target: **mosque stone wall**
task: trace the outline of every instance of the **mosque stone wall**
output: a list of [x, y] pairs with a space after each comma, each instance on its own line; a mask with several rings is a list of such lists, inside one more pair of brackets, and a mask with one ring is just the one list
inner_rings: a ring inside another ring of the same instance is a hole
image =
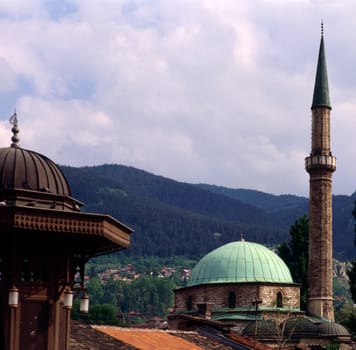
[[262, 301], [262, 305], [269, 306], [277, 306], [277, 294], [281, 292], [282, 300], [282, 306], [285, 308], [296, 309], [300, 309], [300, 287], [295, 285], [291, 286], [275, 286], [267, 285], [265, 286], [261, 286], [260, 291], [260, 297]]
[[247, 283], [233, 283], [229, 284], [210, 284], [178, 289], [175, 292], [175, 299], [174, 312], [183, 312], [190, 309], [189, 304], [191, 305], [191, 310], [197, 310], [197, 303], [212, 303], [214, 307], [229, 308], [229, 293], [235, 293], [236, 299], [236, 307], [251, 307], [251, 310], [254, 310], [253, 302], [259, 297], [262, 301], [261, 306], [272, 307], [276, 307], [277, 293], [281, 293], [283, 306], [293, 308], [299, 308], [300, 292], [299, 286], [295, 285], [282, 285]]

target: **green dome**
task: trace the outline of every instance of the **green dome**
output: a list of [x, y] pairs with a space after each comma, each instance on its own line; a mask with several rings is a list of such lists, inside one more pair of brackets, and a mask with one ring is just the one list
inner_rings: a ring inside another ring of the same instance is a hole
[[268, 282], [277, 283], [294, 283], [288, 268], [281, 258], [269, 249], [259, 244], [245, 241], [239, 241], [226, 244], [216, 249], [209, 253], [200, 260], [195, 267], [188, 282], [188, 286], [192, 286], [204, 284], [222, 283]]

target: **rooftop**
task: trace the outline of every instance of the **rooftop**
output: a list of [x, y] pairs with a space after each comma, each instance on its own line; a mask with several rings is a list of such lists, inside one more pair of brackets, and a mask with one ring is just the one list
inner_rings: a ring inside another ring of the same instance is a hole
[[256, 243], [241, 240], [236, 242], [229, 243], [214, 250], [203, 257], [194, 268], [187, 286], [192, 286], [204, 284], [221, 283], [272, 282], [270, 283], [293, 283], [293, 279], [287, 266], [280, 257], [271, 250], [264, 246]]
[[102, 350], [143, 350], [148, 349], [152, 350], [165, 348], [172, 350], [176, 349], [183, 350], [228, 350], [233, 348], [218, 341], [202, 335], [197, 332], [169, 331], [149, 330], [103, 326], [92, 326], [74, 321], [72, 321], [71, 328], [70, 350], [85, 350], [89, 349]]

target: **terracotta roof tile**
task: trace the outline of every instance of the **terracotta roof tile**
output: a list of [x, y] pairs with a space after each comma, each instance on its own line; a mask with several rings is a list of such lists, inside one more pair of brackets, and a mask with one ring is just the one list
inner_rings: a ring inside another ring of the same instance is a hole
[[70, 350], [137, 350], [137, 348], [131, 345], [125, 343], [108, 335], [96, 330], [89, 325], [72, 320], [71, 323]]
[[164, 331], [154, 330], [130, 329], [117, 327], [103, 326], [95, 326], [95, 330], [96, 329], [117, 339], [123, 342], [134, 346], [138, 349], [143, 350], [159, 350], [163, 349], [178, 350], [204, 350], [204, 348], [196, 345], [191, 342], [186, 340], [179, 337], [174, 336]]

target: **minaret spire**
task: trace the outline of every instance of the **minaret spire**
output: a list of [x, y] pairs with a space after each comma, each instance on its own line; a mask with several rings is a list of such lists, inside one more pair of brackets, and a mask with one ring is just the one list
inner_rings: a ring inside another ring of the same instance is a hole
[[325, 55], [324, 38], [324, 25], [321, 21], [321, 36], [318, 61], [315, 81], [313, 98], [312, 105], [312, 109], [316, 107], [326, 107], [331, 109], [330, 99], [329, 96], [328, 77], [327, 72]]
[[336, 159], [332, 154], [330, 144], [330, 115], [331, 109], [326, 66], [324, 42], [324, 28], [322, 22], [321, 29], [321, 38], [315, 83], [313, 101], [311, 109], [312, 114], [311, 153], [305, 160], [305, 166], [306, 170], [309, 174], [309, 235], [308, 288], [308, 301], [307, 310], [309, 314], [334, 321], [332, 274], [332, 175], [336, 168]]

